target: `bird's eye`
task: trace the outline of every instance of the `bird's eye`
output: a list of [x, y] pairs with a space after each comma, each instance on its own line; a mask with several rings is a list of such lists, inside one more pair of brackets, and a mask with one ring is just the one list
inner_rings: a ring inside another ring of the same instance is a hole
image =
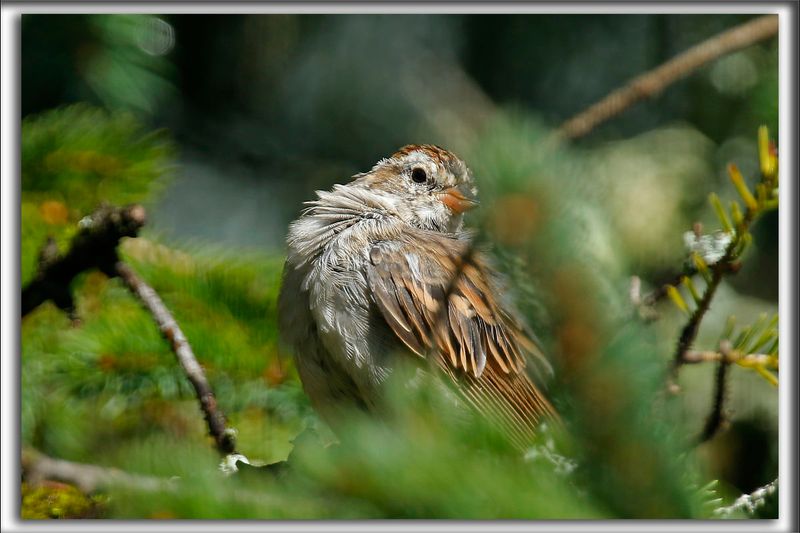
[[411, 178], [415, 183], [425, 183], [427, 180], [427, 174], [425, 170], [419, 167], [412, 169]]

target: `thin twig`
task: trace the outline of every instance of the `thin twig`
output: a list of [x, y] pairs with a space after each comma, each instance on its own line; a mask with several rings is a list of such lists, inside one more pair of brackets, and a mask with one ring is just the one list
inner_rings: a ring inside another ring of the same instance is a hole
[[86, 464], [77, 463], [53, 458], [32, 449], [25, 449], [22, 453], [22, 468], [25, 479], [32, 484], [37, 484], [45, 480], [55, 480], [72, 484], [88, 495], [98, 490], [114, 486], [124, 488], [149, 491], [170, 490], [174, 489], [174, 482], [170, 480], [129, 473], [115, 468]]
[[687, 76], [702, 66], [727, 54], [754, 44], [777, 34], [779, 25], [777, 15], [765, 15], [725, 31], [693, 47], [656, 68], [636, 77], [624, 86], [615, 90], [598, 102], [563, 123], [556, 132], [557, 136], [568, 139], [575, 139], [586, 135], [596, 127], [641, 100], [656, 96], [671, 84]]
[[744, 366], [762, 366], [778, 369], [778, 361], [776, 357], [772, 355], [759, 353], [745, 354], [735, 350], [731, 350], [727, 356], [721, 352], [715, 351], [706, 351], [688, 350], [683, 355], [683, 364], [694, 364], [708, 362], [719, 362], [724, 360]]
[[[74, 462], [50, 457], [32, 448], [27, 448], [22, 451], [22, 470], [24, 479], [34, 486], [46, 480], [58, 481], [73, 485], [86, 494], [90, 494], [103, 490], [114, 488], [148, 492], [166, 492], [177, 493], [181, 488], [181, 479], [177, 477], [167, 478], [149, 476], [127, 472], [117, 468]], [[270, 494], [238, 488], [233, 488], [218, 496], [232, 502], [255, 506], [279, 506], [282, 502]]]
[[151, 314], [163, 336], [167, 339], [178, 361], [194, 388], [208, 426], [209, 432], [221, 454], [225, 455], [235, 453], [235, 440], [233, 430], [227, 428], [224, 415], [218, 409], [215, 397], [202, 368], [198, 362], [188, 341], [177, 323], [155, 290], [142, 280], [130, 266], [119, 260], [115, 267], [116, 273], [133, 294], [137, 296]]

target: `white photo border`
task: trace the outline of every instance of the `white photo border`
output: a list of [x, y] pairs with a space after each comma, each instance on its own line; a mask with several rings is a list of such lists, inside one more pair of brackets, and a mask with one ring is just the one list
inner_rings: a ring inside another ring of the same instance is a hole
[[[0, 442], [1, 477], [0, 531], [146, 531], [154, 533], [177, 531], [367, 531], [433, 531], [450, 532], [473, 531], [629, 531], [798, 531], [798, 495], [798, 360], [797, 330], [798, 316], [798, 172], [796, 147], [798, 143], [798, 34], [798, 4], [794, 2], [469, 2], [195, 2], [79, 2], [4, 2], [2, 6], [2, 141], [0, 186], [2, 233], [1, 301], [2, 323], [0, 360], [2, 435]], [[154, 13], [187, 14], [352, 13], [501, 13], [650, 14], [773, 13], [779, 15], [779, 134], [780, 158], [779, 263], [779, 296], [781, 371], [779, 390], [779, 518], [775, 520], [717, 521], [705, 520], [507, 521], [409, 520], [320, 521], [130, 520], [21, 521], [19, 517], [20, 501], [20, 262], [20, 239], [21, 15], [36, 13]]]

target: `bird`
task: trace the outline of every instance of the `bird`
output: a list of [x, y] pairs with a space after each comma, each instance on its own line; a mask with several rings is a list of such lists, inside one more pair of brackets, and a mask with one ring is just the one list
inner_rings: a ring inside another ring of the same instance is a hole
[[385, 383], [400, 360], [411, 358], [425, 363], [456, 389], [460, 401], [503, 426], [511, 441], [523, 449], [531, 444], [540, 423], [560, 417], [526, 370], [529, 359], [545, 360], [538, 342], [516, 310], [489, 255], [475, 245], [475, 232], [464, 228], [464, 214], [478, 205], [478, 193], [471, 170], [454, 153], [433, 144], [411, 144], [378, 161], [369, 171], [357, 174], [347, 184], [337, 184], [327, 191], [316, 191], [316, 199], [307, 202], [299, 217], [288, 226], [286, 257], [278, 303], [280, 337], [291, 349], [302, 385], [313, 407], [334, 431], [343, 409], [358, 408], [377, 412]]

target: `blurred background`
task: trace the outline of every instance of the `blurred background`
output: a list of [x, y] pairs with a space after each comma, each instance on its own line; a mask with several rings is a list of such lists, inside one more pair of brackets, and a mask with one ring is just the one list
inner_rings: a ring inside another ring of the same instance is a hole
[[[762, 124], [778, 135], [777, 38], [751, 46], [706, 65], [653, 99], [639, 103], [577, 141], [552, 145], [548, 132], [617, 87], [696, 44], [754, 16], [716, 15], [26, 15], [22, 17], [22, 284], [34, 276], [39, 251], [49, 235], [65, 248], [77, 222], [101, 202], [144, 201], [150, 218], [142, 238], [125, 243], [122, 252], [172, 307], [209, 375], [221, 406], [240, 432], [240, 452], [268, 461], [284, 459], [301, 429], [317, 424], [276, 336], [274, 314], [286, 228], [315, 190], [341, 183], [408, 143], [435, 143], [457, 152], [474, 171], [486, 202], [471, 222], [482, 227], [557, 369], [552, 395], [579, 428], [592, 411], [624, 425], [615, 439], [586, 423], [575, 452], [605, 463], [584, 473], [590, 496], [567, 506], [573, 481], [538, 508], [523, 498], [499, 511], [472, 493], [449, 501], [415, 500], [419, 479], [398, 486], [408, 504], [395, 509], [378, 475], [363, 487], [344, 487], [312, 468], [297, 494], [333, 489], [344, 500], [253, 506], [174, 497], [159, 503], [130, 497], [86, 505], [108, 517], [297, 517], [350, 516], [547, 517], [550, 510], [561, 516], [703, 516], [689, 487], [717, 478], [726, 496], [752, 490], [777, 476], [777, 390], [752, 372], [732, 368], [729, 428], [698, 448], [685, 444], [702, 426], [711, 401], [714, 366], [696, 365], [681, 372], [682, 393], [653, 418], [659, 384], [685, 318], [667, 302], [655, 324], [620, 327], [631, 315], [627, 288], [632, 274], [642, 278], [645, 290], [659, 286], [679, 272], [686, 257], [682, 234], [699, 220], [711, 231], [719, 226], [706, 198], [714, 190], [726, 201], [738, 198], [726, 175], [726, 165], [734, 161], [751, 184], [758, 176], [757, 128]], [[75, 286], [82, 325], [76, 328], [49, 303], [23, 321], [23, 443], [55, 456], [164, 475], [212, 462], [192, 393], [149, 320], [119, 284], [89, 272]], [[777, 212], [759, 221], [742, 271], [724, 281], [696, 345], [714, 350], [728, 315], [744, 326], [777, 309]], [[642, 465], [609, 452], [624, 441], [658, 449], [639, 485], [626, 482]], [[615, 379], [631, 394], [622, 401], [642, 417], [602, 401]], [[664, 481], [662, 469], [678, 477], [675, 456], [691, 462], [697, 479]], [[611, 381], [588, 383], [578, 359], [601, 365]], [[53, 510], [28, 488], [30, 517], [52, 516]], [[384, 457], [349, 466], [385, 473]], [[648, 488], [652, 501], [626, 500]], [[214, 480], [213, 464], [203, 480]]]

